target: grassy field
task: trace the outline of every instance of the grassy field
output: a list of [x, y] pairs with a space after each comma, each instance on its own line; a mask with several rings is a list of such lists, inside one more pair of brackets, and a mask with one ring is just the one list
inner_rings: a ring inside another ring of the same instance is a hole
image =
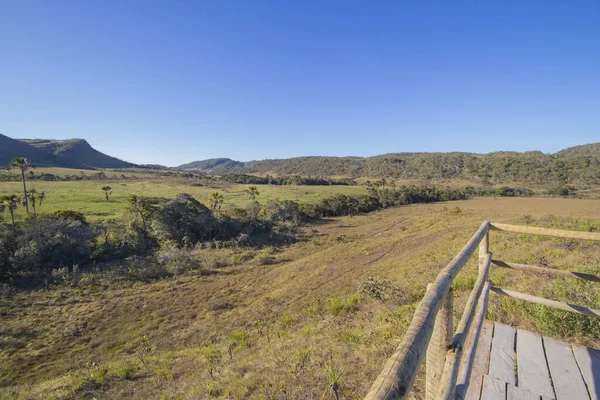
[[[204, 256], [233, 258], [206, 276], [183, 276], [152, 283], [110, 283], [82, 277], [77, 288], [66, 285], [52, 289], [13, 293], [6, 288], [0, 304], [0, 391], [6, 398], [189, 399], [207, 398], [300, 399], [334, 398], [330, 388], [333, 381], [340, 383], [342, 399], [357, 399], [364, 395], [403, 335], [426, 286], [457, 253], [484, 220], [585, 230], [600, 230], [600, 200], [487, 198], [447, 203], [408, 206], [360, 216], [335, 218], [305, 228], [300, 241], [288, 247], [235, 254], [236, 250], [202, 250]], [[600, 274], [600, 245], [570, 240], [491, 232], [491, 248], [495, 258], [524, 263], [544, 263], [550, 266]], [[598, 322], [491, 297], [488, 317], [563, 339], [600, 347]], [[495, 268], [490, 275], [495, 285], [599, 308], [600, 292], [590, 285], [569, 283]], [[475, 257], [455, 281], [455, 320], [457, 322], [477, 272]], [[423, 375], [421, 371], [412, 398], [423, 398]], [[382, 289], [383, 299], [371, 297], [373, 287]]]
[[[244, 192], [250, 185], [215, 183], [208, 186], [196, 186], [182, 180], [153, 180], [131, 181], [107, 180], [102, 182], [81, 180], [82, 181], [34, 181], [28, 182], [28, 189], [34, 188], [40, 191], [44, 191], [46, 196], [41, 207], [37, 208], [39, 212], [49, 212], [65, 209], [82, 212], [91, 220], [117, 218], [121, 216], [125, 209], [129, 195], [134, 194], [141, 196], [172, 198], [181, 193], [189, 193], [208, 206], [208, 199], [213, 192], [219, 192], [223, 194], [225, 202], [223, 207], [226, 209], [233, 206], [243, 207], [251, 203]], [[295, 200], [298, 192], [298, 199], [302, 202], [308, 202], [327, 197], [331, 194], [343, 193], [348, 195], [366, 193], [364, 187], [358, 186], [298, 186], [285, 186], [257, 185], [260, 193], [256, 200], [263, 204], [274, 197], [283, 200]], [[22, 184], [18, 182], [0, 182], [0, 196], [4, 194], [22, 193]], [[101, 188], [108, 184], [112, 189], [112, 194], [107, 202]], [[15, 214], [20, 218], [24, 216], [24, 210], [21, 206]]]

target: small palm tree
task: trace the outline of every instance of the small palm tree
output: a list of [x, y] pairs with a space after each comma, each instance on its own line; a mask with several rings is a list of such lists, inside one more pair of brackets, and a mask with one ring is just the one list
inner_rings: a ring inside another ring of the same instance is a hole
[[260, 194], [256, 186], [250, 186], [245, 192], [249, 200], [250, 199], [252, 203], [252, 213], [254, 217], [256, 215], [255, 211], [256, 197]]
[[8, 169], [19, 169], [22, 175], [23, 191], [26, 210], [28, 214], [29, 210], [27, 195], [27, 189], [26, 185], [25, 172], [35, 167], [27, 158], [19, 157], [14, 157], [10, 163]]
[[293, 183], [296, 187], [296, 201], [298, 201], [299, 195], [299, 185], [304, 181], [302, 177], [299, 175], [295, 175], [292, 177], [292, 181]]
[[45, 198], [45, 193], [43, 190], [41, 193], [39, 193], [38, 197], [39, 203], [40, 208], [42, 204], [42, 202]]
[[209, 200], [209, 204], [211, 209], [215, 212], [218, 213], [224, 201], [223, 195], [218, 192], [214, 192]]
[[331, 177], [327, 177], [327, 181], [329, 185], [329, 192], [331, 198], [332, 196], [332, 189], [333, 179]]
[[105, 193], [106, 201], [109, 201], [109, 194], [112, 195], [112, 188], [109, 186], [103, 186], [102, 189]]
[[36, 214], [36, 201], [39, 195], [39, 194], [35, 188], [33, 188], [27, 192], [27, 199], [30, 200], [32, 205], [34, 214]]
[[4, 212], [4, 211], [8, 210], [11, 216], [12, 225], [14, 229], [15, 221], [14, 216], [14, 212], [17, 208], [17, 203], [18, 205], [19, 200], [18, 196], [14, 194], [10, 195], [5, 195], [0, 198], [0, 212]]

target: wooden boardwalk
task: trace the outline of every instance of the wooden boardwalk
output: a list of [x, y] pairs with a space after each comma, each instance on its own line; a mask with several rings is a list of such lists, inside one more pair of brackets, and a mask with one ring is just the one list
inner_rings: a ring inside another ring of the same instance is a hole
[[483, 324], [472, 366], [470, 383], [466, 389], [462, 386], [457, 386], [457, 399], [474, 400], [546, 399], [567, 400], [590, 399], [595, 400], [600, 398], [600, 350], [593, 349], [578, 345], [572, 345], [527, 331], [486, 320]]

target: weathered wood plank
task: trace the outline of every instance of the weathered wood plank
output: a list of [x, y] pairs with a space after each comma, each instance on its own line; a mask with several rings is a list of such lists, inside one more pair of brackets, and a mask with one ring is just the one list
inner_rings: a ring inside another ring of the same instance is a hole
[[513, 385], [507, 385], [507, 390], [506, 388], [507, 393], [506, 398], [508, 400], [540, 400], [540, 395], [532, 392], [523, 388], [517, 387]]
[[503, 231], [517, 233], [535, 234], [548, 236], [568, 238], [592, 240], [600, 241], [600, 233], [594, 232], [589, 232], [565, 230], [539, 227], [526, 226], [508, 225], [509, 224], [490, 223], [490, 229]]
[[452, 289], [450, 289], [440, 310], [435, 321], [433, 333], [426, 354], [426, 400], [435, 400], [438, 388], [443, 371], [447, 349], [451, 345], [453, 336], [453, 300], [454, 294]]
[[600, 399], [600, 351], [579, 345], [573, 344], [572, 347], [575, 358], [588, 390], [591, 399], [596, 400]]
[[492, 260], [492, 264], [499, 267], [513, 269], [526, 272], [531, 272], [557, 277], [577, 279], [596, 282], [600, 282], [600, 276], [573, 271], [563, 270], [547, 267], [543, 267], [532, 265], [521, 264], [496, 260]]
[[518, 386], [531, 391], [537, 394], [553, 398], [554, 394], [547, 365], [541, 336], [525, 330], [517, 330], [516, 346], [517, 358], [517, 368]]
[[504, 382], [515, 385], [514, 359], [515, 337], [515, 329], [509, 326], [495, 322], [489, 365], [489, 375]]
[[488, 375], [484, 375], [482, 384], [481, 399], [484, 400], [506, 400], [506, 383], [500, 380], [495, 379]]
[[487, 374], [489, 369], [490, 354], [492, 341], [492, 337], [494, 325], [490, 320], [484, 320], [479, 338], [471, 338], [471, 340], [478, 340], [477, 347], [474, 360], [472, 364], [471, 378], [465, 394], [465, 390], [464, 386], [457, 387], [457, 396], [458, 396], [467, 400], [478, 400], [480, 397], [482, 382], [482, 376]]
[[544, 336], [543, 341], [550, 374], [557, 400], [580, 399], [589, 399], [588, 393], [582, 376], [576, 362], [569, 344]]
[[522, 300], [546, 306], [589, 316], [600, 318], [600, 310], [596, 310], [581, 306], [561, 302], [530, 295], [497, 287], [491, 287], [491, 291], [497, 294]]

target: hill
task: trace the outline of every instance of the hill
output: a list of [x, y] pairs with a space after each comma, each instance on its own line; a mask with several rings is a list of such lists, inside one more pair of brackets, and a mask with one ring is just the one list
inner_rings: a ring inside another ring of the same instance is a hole
[[460, 152], [440, 153], [392, 153], [371, 157], [304, 157], [243, 162], [229, 160], [216, 163], [212, 160], [197, 161], [179, 166], [180, 169], [191, 169], [215, 174], [232, 173], [289, 175], [296, 174], [307, 176], [338, 176], [382, 178], [438, 180], [459, 179], [492, 183], [517, 182], [564, 184], [600, 184], [600, 142], [566, 149], [553, 154], [546, 154], [538, 151], [522, 152], [498, 152], [482, 154]]
[[197, 170], [205, 172], [226, 172], [234, 169], [243, 167], [244, 163], [239, 161], [235, 161], [231, 159], [227, 158], [216, 158], [212, 159], [209, 159], [191, 162], [178, 167], [179, 169], [192, 170]]
[[58, 140], [34, 139], [12, 139], [7, 136], [0, 134], [0, 165], [8, 165], [13, 157], [25, 157], [31, 160], [36, 166], [43, 167], [58, 167], [84, 169], [109, 168], [127, 168], [136, 167], [136, 165], [110, 156], [100, 152], [92, 147], [86, 140], [80, 139]]

